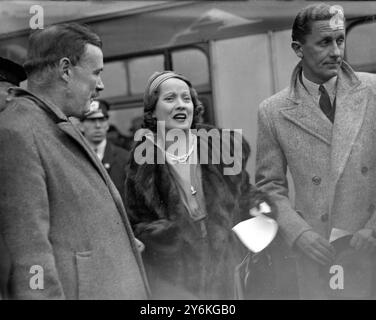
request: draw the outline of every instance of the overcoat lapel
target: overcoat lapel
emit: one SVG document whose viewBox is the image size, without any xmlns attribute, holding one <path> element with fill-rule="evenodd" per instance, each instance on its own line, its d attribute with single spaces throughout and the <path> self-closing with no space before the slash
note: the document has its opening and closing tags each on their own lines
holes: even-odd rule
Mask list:
<svg viewBox="0 0 376 320">
<path fill-rule="evenodd" d="M 82 148 L 84 153 L 86 153 L 92 163 L 97 170 L 104 181 L 108 187 L 111 195 L 126 227 L 129 235 L 132 231 L 127 218 L 125 216 L 126 214 L 122 200 L 119 193 L 116 188 L 102 164 L 97 156 L 88 144 L 80 132 L 73 125 L 70 121 L 57 123 L 61 130 L 62 130 L 79 144 Z M 135 249 L 137 249 L 132 240 L 131 242 Z"/>
<path fill-rule="evenodd" d="M 323 142 L 329 145 L 331 144 L 332 132 L 332 125 L 329 120 L 323 119 L 323 117 L 319 114 L 320 110 L 310 102 L 304 102 L 300 101 L 295 103 L 291 108 L 284 109 L 280 111 L 284 117 L 308 133 L 314 136 L 319 139 Z"/>
<path fill-rule="evenodd" d="M 101 164 L 99 159 L 86 142 L 82 136 L 69 120 L 64 122 L 62 122 L 58 123 L 59 128 L 63 131 L 74 140 L 82 147 L 84 153 L 88 156 L 90 160 L 101 176 L 103 180 L 107 183 L 107 179 L 106 179 L 103 166 Z"/>
<path fill-rule="evenodd" d="M 300 62 L 293 72 L 292 79 L 291 79 L 289 96 L 288 98 L 290 106 L 280 111 L 284 117 L 308 133 L 314 136 L 329 145 L 331 144 L 332 134 L 332 124 L 315 104 L 313 100 L 309 95 L 305 88 L 301 84 L 299 80 L 299 75 L 302 69 Z"/>
<path fill-rule="evenodd" d="M 331 185 L 332 200 L 334 200 L 335 187 L 345 167 L 356 138 L 363 123 L 367 106 L 368 99 L 366 93 L 365 95 L 366 86 L 361 83 L 349 67 L 345 64 L 342 71 L 339 74 L 339 78 L 337 92 L 337 103 L 334 126 L 332 141 L 331 156 Z"/>
<path fill-rule="evenodd" d="M 108 187 L 113 198 L 119 211 L 123 216 L 125 212 L 120 196 L 116 190 L 116 188 L 113 184 L 108 175 L 97 156 L 87 143 L 82 135 L 78 130 L 69 120 L 61 110 L 54 104 L 50 101 L 47 101 L 42 98 L 35 95 L 23 89 L 19 88 L 15 88 L 13 91 L 14 95 L 20 97 L 24 96 L 30 99 L 35 101 L 38 106 L 42 109 L 53 119 L 60 129 L 64 132 L 78 144 L 81 148 L 84 154 L 86 154 L 90 160 L 90 161 L 96 169 Z"/>
</svg>

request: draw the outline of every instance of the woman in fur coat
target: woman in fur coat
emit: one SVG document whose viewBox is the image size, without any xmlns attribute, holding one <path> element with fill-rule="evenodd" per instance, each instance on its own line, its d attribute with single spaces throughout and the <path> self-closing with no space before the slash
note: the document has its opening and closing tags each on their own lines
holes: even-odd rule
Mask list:
<svg viewBox="0 0 376 320">
<path fill-rule="evenodd" d="M 249 182 L 249 177 L 245 167 L 250 151 L 249 144 L 236 132 L 227 134 L 222 130 L 198 123 L 202 110 L 202 106 L 190 81 L 183 76 L 169 71 L 154 73 L 149 80 L 144 94 L 144 129 L 136 133 L 135 140 L 139 141 L 133 149 L 128 174 L 125 185 L 125 203 L 136 237 L 146 245 L 143 255 L 145 265 L 154 299 L 230 299 L 234 297 L 234 269 L 244 255 L 244 249 L 232 231 L 232 227 L 242 220 L 249 218 L 249 209 L 265 201 L 269 203 L 266 195 L 256 190 Z M 233 162 L 228 161 L 233 154 Z M 214 138 L 209 139 L 210 133 Z"/>
</svg>

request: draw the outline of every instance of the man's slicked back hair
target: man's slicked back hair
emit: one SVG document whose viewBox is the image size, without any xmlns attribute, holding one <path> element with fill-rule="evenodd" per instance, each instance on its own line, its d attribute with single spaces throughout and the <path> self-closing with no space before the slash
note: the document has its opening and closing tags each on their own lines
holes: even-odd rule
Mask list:
<svg viewBox="0 0 376 320">
<path fill-rule="evenodd" d="M 324 21 L 329 20 L 337 14 L 336 10 L 332 10 L 333 5 L 331 5 L 324 3 L 320 3 L 316 4 L 313 4 L 306 7 L 301 10 L 297 15 L 294 21 L 292 29 L 292 41 L 298 41 L 303 44 L 305 43 L 305 36 L 311 33 L 311 28 L 312 22 L 319 21 Z"/>
<path fill-rule="evenodd" d="M 69 59 L 73 65 L 77 64 L 84 53 L 86 44 L 91 44 L 100 48 L 102 48 L 102 42 L 98 35 L 93 32 L 86 26 L 75 23 L 66 23 L 60 24 L 52 25 L 44 29 L 34 31 L 29 38 L 29 43 L 27 59 L 24 65 L 27 75 L 41 71 L 48 67 L 53 67 L 57 65 L 60 60 L 65 57 Z"/>
</svg>

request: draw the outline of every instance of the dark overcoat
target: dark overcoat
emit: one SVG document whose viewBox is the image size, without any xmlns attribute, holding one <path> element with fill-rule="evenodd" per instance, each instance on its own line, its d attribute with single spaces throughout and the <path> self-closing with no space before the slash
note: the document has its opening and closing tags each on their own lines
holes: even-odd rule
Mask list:
<svg viewBox="0 0 376 320">
<path fill-rule="evenodd" d="M 126 175 L 126 167 L 129 160 L 129 151 L 126 150 L 115 145 L 108 140 L 107 141 L 102 162 L 112 180 L 119 192 L 122 197 L 124 197 L 124 186 Z"/>
<path fill-rule="evenodd" d="M 147 284 L 140 255 L 136 247 L 133 234 L 119 194 L 104 168 L 81 134 L 55 104 L 41 99 L 22 89 L 16 89 L 16 96 L 0 116 L 0 233 L 10 254 L 11 262 L 10 276 L 7 285 L 11 299 L 143 299 L 147 297 Z M 39 282 L 33 276 L 37 275 L 34 270 L 38 270 Z"/>
</svg>

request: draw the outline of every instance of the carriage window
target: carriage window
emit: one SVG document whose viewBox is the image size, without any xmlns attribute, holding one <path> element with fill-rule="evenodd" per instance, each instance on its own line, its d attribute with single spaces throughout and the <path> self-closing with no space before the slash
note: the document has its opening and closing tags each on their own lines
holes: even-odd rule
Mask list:
<svg viewBox="0 0 376 320">
<path fill-rule="evenodd" d="M 372 72 L 376 73 L 376 23 L 367 23 L 355 26 L 349 32 L 347 36 L 346 43 L 346 59 L 355 70 L 360 71 Z"/>
<path fill-rule="evenodd" d="M 175 72 L 180 73 L 188 78 L 192 82 L 193 86 L 197 86 L 202 85 L 209 84 L 209 73 L 208 60 L 205 54 L 201 50 L 197 49 L 186 49 L 182 50 L 179 50 L 172 52 L 172 58 L 173 68 Z"/>
<path fill-rule="evenodd" d="M 117 61 L 113 62 L 105 63 L 103 71 L 101 76 L 104 86 L 104 90 L 100 93 L 101 98 L 105 98 L 124 95 L 128 95 L 127 75 L 126 64 L 124 61 Z"/>
<path fill-rule="evenodd" d="M 109 62 L 105 63 L 102 75 L 102 79 L 105 88 L 101 96 L 103 98 L 108 98 L 124 96 L 131 96 L 143 93 L 147 80 L 150 76 L 150 75 L 156 71 L 164 71 L 164 58 L 162 54 L 157 55 L 135 58 L 119 61 Z"/>
<path fill-rule="evenodd" d="M 148 78 L 155 72 L 164 70 L 164 57 L 161 53 L 160 55 L 149 56 L 137 58 L 135 58 L 128 60 L 128 64 L 130 79 L 130 91 L 131 95 L 143 93 L 147 83 Z"/>
</svg>

